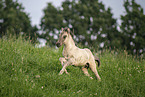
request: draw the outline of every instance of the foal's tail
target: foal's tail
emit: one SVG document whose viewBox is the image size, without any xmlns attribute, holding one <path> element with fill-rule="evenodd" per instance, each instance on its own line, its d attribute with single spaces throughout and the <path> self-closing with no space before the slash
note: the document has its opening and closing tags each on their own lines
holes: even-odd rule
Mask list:
<svg viewBox="0 0 145 97">
<path fill-rule="evenodd" d="M 98 67 L 100 67 L 101 63 L 100 64 L 100 59 L 97 57 L 95 57 L 95 61 L 98 63 Z"/>
</svg>

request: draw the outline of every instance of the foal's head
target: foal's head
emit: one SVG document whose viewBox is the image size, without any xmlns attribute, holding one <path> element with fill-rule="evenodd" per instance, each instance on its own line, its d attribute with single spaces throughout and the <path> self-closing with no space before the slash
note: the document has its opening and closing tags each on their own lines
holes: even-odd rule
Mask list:
<svg viewBox="0 0 145 97">
<path fill-rule="evenodd" d="M 59 33 L 59 38 L 57 42 L 56 43 L 57 47 L 63 46 L 61 45 L 63 44 L 68 40 L 70 33 L 71 33 L 69 28 L 65 28 L 63 29 L 62 27 L 62 30 L 60 34 Z"/>
</svg>

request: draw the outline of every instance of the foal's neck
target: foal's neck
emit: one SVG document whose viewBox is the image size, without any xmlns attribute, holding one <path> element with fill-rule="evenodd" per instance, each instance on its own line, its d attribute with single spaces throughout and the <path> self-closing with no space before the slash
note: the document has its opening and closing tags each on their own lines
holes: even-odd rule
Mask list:
<svg viewBox="0 0 145 97">
<path fill-rule="evenodd" d="M 73 48 L 74 46 L 75 48 L 75 43 L 71 36 L 72 35 L 68 35 L 68 39 L 64 46 L 66 50 L 67 49 L 68 50 Z"/>
</svg>

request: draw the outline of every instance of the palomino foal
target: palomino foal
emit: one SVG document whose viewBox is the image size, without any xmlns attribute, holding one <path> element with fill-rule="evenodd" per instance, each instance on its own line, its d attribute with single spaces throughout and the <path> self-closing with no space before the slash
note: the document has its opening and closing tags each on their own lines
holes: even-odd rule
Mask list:
<svg viewBox="0 0 145 97">
<path fill-rule="evenodd" d="M 62 27 L 62 31 L 59 35 L 59 38 L 57 42 L 56 43 L 57 47 L 59 47 L 64 44 L 63 52 L 63 56 L 65 57 L 62 57 L 59 59 L 63 67 L 59 73 L 59 75 L 63 74 L 63 72 L 64 72 L 68 73 L 66 69 L 67 66 L 72 65 L 82 67 L 82 70 L 86 76 L 90 76 L 87 69 L 89 68 L 93 71 L 91 72 L 94 72 L 97 79 L 101 80 L 101 79 L 96 69 L 95 59 L 92 53 L 89 49 L 85 48 L 86 49 L 81 49 L 76 46 L 75 45 L 75 44 L 70 33 L 71 33 L 69 28 L 65 28 L 64 30 Z M 96 59 L 97 63 L 98 61 L 98 67 L 100 63 L 99 59 Z M 91 76 L 90 78 L 92 78 Z"/>
</svg>

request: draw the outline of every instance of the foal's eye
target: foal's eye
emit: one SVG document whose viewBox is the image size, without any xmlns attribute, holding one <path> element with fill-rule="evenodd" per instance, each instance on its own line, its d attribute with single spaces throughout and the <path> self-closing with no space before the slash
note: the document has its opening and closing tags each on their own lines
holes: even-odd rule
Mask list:
<svg viewBox="0 0 145 97">
<path fill-rule="evenodd" d="M 67 36 L 65 35 L 63 36 L 64 40 Z"/>
</svg>

